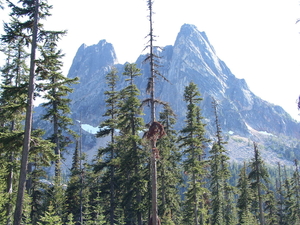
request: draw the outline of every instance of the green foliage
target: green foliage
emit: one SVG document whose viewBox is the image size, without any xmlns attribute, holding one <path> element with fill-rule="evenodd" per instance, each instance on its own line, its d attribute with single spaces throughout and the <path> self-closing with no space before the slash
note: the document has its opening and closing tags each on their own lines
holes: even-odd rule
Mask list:
<svg viewBox="0 0 300 225">
<path fill-rule="evenodd" d="M 200 94 L 196 85 L 191 82 L 185 89 L 184 98 L 187 103 L 186 126 L 180 131 L 181 135 L 179 139 L 180 144 L 179 147 L 183 148 L 183 156 L 186 158 L 183 162 L 185 173 L 187 174 L 188 184 L 187 192 L 185 193 L 184 210 L 183 220 L 185 224 L 204 224 L 207 218 L 206 200 L 204 199 L 208 198 L 208 190 L 204 186 L 204 179 L 207 175 L 207 169 L 206 171 L 207 162 L 203 159 L 204 151 L 204 145 L 210 141 L 205 136 L 205 125 L 200 121 L 202 119 L 199 106 L 197 104 L 201 101 Z"/>
<path fill-rule="evenodd" d="M 239 194 L 237 202 L 238 214 L 239 224 L 255 224 L 254 221 L 255 221 L 254 216 L 251 211 L 251 207 L 253 200 L 254 193 L 250 186 L 250 182 L 246 171 L 246 165 L 244 162 L 244 166 L 241 169 L 237 187 L 239 190 Z"/>
<path fill-rule="evenodd" d="M 118 122 L 117 126 L 120 131 L 116 142 L 118 151 L 117 156 L 120 167 L 118 171 L 120 186 L 123 191 L 121 194 L 121 200 L 124 211 L 125 223 L 133 223 L 142 224 L 142 218 L 146 216 L 147 210 L 144 197 L 147 191 L 146 187 L 147 177 L 146 167 L 144 166 L 147 162 L 148 158 L 148 154 L 142 149 L 142 139 L 139 135 L 142 131 L 144 127 L 144 122 L 141 116 L 143 115 L 142 111 L 140 107 L 141 103 L 139 99 L 138 100 L 139 91 L 134 82 L 135 77 L 140 76 L 140 69 L 137 68 L 135 64 L 126 64 L 123 75 L 127 77 L 126 81 L 128 85 L 120 91 L 120 98 L 118 104 L 120 110 L 118 116 Z"/>
<path fill-rule="evenodd" d="M 81 161 L 80 160 L 78 141 L 76 143 L 76 147 L 73 156 L 73 160 L 71 170 L 70 178 L 67 186 L 66 193 L 66 199 L 67 211 L 68 213 L 73 215 L 75 219 L 76 218 L 80 218 L 81 195 L 81 191 L 83 187 L 82 182 L 83 182 L 82 177 L 82 172 L 80 167 Z"/>
<path fill-rule="evenodd" d="M 99 149 L 97 159 L 98 161 L 96 166 L 95 164 L 95 172 L 104 171 L 103 182 L 100 190 L 105 201 L 108 205 L 104 208 L 108 210 L 103 213 L 108 216 L 108 220 L 111 225 L 115 223 L 116 218 L 118 218 L 117 213 L 117 208 L 121 203 L 117 201 L 118 199 L 118 193 L 116 187 L 119 182 L 119 178 L 117 175 L 117 169 L 120 165 L 120 161 L 118 157 L 118 149 L 116 148 L 115 131 L 117 127 L 119 110 L 118 105 L 119 97 L 119 93 L 116 89 L 116 85 L 118 80 L 117 70 L 114 68 L 106 75 L 106 79 L 108 86 L 105 92 L 106 98 L 106 105 L 107 109 L 103 116 L 107 118 L 106 120 L 102 121 L 99 127 L 100 130 L 97 132 L 96 137 L 102 137 L 110 135 L 110 141 L 106 147 Z"/>
<path fill-rule="evenodd" d="M 40 222 L 36 223 L 39 225 L 63 225 L 62 219 L 56 214 L 56 212 L 55 208 L 50 202 L 48 209 L 40 219 Z"/>
<path fill-rule="evenodd" d="M 174 113 L 170 107 L 166 105 L 163 110 L 160 114 L 159 122 L 163 125 L 166 133 L 166 137 L 159 140 L 157 146 L 159 150 L 159 154 L 158 167 L 157 169 L 158 173 L 158 182 L 160 185 L 158 190 L 159 196 L 158 195 L 159 205 L 159 215 L 162 215 L 161 218 L 163 224 L 181 224 L 181 204 L 179 192 L 178 188 L 183 182 L 181 174 L 181 156 L 179 148 L 176 144 L 177 138 L 177 133 L 173 126 L 174 126 L 176 122 L 176 118 Z"/>
<path fill-rule="evenodd" d="M 229 158 L 226 153 L 228 153 L 224 146 L 227 143 L 223 141 L 222 133 L 219 121 L 217 110 L 217 104 L 214 98 L 212 103 L 215 115 L 216 132 L 216 136 L 217 140 L 213 144 L 211 150 L 209 151 L 210 155 L 210 178 L 211 202 L 211 206 L 212 214 L 211 219 L 212 223 L 217 225 L 228 224 L 234 224 L 234 212 L 235 212 L 233 204 L 233 189 L 229 183 L 230 174 L 229 167 Z"/>
<path fill-rule="evenodd" d="M 69 104 L 71 100 L 66 96 L 74 90 L 69 86 L 76 83 L 77 83 L 78 78 L 71 79 L 63 76 L 61 69 L 63 64 L 61 60 L 63 56 L 61 50 L 57 50 L 57 43 L 66 32 L 64 31 L 44 31 L 45 40 L 44 45 L 40 46 L 41 58 L 37 62 L 37 67 L 36 72 L 39 79 L 38 89 L 44 94 L 43 97 L 46 101 L 42 105 L 46 110 L 43 119 L 51 121 L 52 125 L 51 137 L 49 139 L 55 144 L 54 151 L 57 157 L 55 165 L 55 175 L 60 176 L 60 161 L 61 153 L 67 145 L 71 144 L 71 138 L 63 133 L 65 132 L 69 135 L 76 135 L 68 127 L 73 124 L 71 119 L 68 115 L 70 112 Z"/>
</svg>

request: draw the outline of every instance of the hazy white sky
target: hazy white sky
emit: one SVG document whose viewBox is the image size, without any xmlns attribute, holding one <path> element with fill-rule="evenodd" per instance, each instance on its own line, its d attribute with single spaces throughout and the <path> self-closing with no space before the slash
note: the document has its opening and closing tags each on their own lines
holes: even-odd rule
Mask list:
<svg viewBox="0 0 300 225">
<path fill-rule="evenodd" d="M 200 31 L 205 31 L 219 58 L 224 61 L 234 74 L 239 78 L 244 78 L 253 92 L 263 99 L 281 106 L 296 119 L 300 120 L 297 109 L 296 101 L 300 91 L 300 24 L 294 24 L 300 16 L 300 4 L 298 0 L 155 0 L 153 7 L 155 13 L 154 18 L 154 33 L 158 36 L 156 44 L 161 46 L 173 45 L 181 26 L 185 23 L 195 24 Z M 68 35 L 60 42 L 60 46 L 66 55 L 64 69 L 67 74 L 77 50 L 82 43 L 89 45 L 97 44 L 102 38 L 113 44 L 120 64 L 128 61 L 133 63 L 142 52 L 147 41 L 144 37 L 149 33 L 148 22 L 147 0 L 48 0 L 48 3 L 53 5 L 52 16 L 46 22 L 46 28 L 58 30 L 64 29 L 68 30 Z M 4 17 L 5 13 L 0 11 L 0 20 Z"/>
</svg>

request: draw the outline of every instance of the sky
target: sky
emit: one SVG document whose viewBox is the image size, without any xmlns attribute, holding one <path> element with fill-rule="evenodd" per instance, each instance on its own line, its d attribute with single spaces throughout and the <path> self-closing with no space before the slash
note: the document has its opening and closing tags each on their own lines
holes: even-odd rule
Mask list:
<svg viewBox="0 0 300 225">
<path fill-rule="evenodd" d="M 153 9 L 155 13 L 153 17 L 154 22 L 153 26 L 157 41 L 155 44 L 160 46 L 173 45 L 181 26 L 186 23 L 195 25 L 201 31 L 205 32 L 210 42 L 214 47 L 219 58 L 224 61 L 236 77 L 245 79 L 250 89 L 254 94 L 271 103 L 282 106 L 293 118 L 300 121 L 300 118 L 296 102 L 300 92 L 300 23 L 296 24 L 297 19 L 300 18 L 300 2 L 296 0 L 154 0 Z M 61 30 L 68 30 L 67 35 L 60 41 L 59 46 L 65 54 L 63 72 L 67 74 L 78 48 L 84 43 L 88 45 L 97 44 L 100 40 L 105 39 L 114 46 L 119 63 L 134 62 L 143 51 L 147 43 L 146 37 L 149 32 L 149 26 L 147 4 L 147 0 L 48 0 L 49 4 L 53 5 L 52 14 L 44 23 L 46 29 Z M 0 21 L 7 21 L 6 12 L 0 11 Z"/>
</svg>

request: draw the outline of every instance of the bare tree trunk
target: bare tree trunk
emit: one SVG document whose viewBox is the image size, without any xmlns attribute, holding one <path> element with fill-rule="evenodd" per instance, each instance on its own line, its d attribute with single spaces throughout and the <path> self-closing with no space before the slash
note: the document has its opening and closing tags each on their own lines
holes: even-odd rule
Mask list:
<svg viewBox="0 0 300 225">
<path fill-rule="evenodd" d="M 154 140 L 151 140 L 152 155 L 151 156 L 151 170 L 152 202 L 152 225 L 157 225 L 158 210 L 157 203 L 157 169 L 156 154 L 157 153 L 152 150 L 156 149 L 156 144 Z M 153 45 L 153 41 L 152 12 L 152 4 L 151 0 L 149 0 L 149 7 L 150 13 L 149 17 L 150 23 L 150 66 L 151 78 L 150 76 L 151 82 L 151 90 L 150 94 L 151 102 L 151 122 L 152 124 L 155 120 L 155 99 L 154 92 L 155 94 L 154 79 L 154 72 Z"/>
<path fill-rule="evenodd" d="M 35 6 L 34 21 L 32 38 L 31 55 L 30 67 L 29 82 L 28 93 L 27 106 L 26 115 L 25 128 L 23 148 L 22 155 L 19 182 L 18 190 L 17 194 L 16 207 L 14 217 L 14 225 L 21 225 L 22 213 L 23 203 L 25 188 L 27 171 L 28 157 L 30 148 L 30 144 L 32 125 L 33 103 L 34 89 L 35 55 L 37 43 L 38 17 L 39 4 L 39 0 L 35 0 Z"/>
<path fill-rule="evenodd" d="M 154 151 L 152 151 L 151 160 L 151 174 L 152 192 L 152 225 L 157 225 L 158 208 L 157 205 L 157 167 L 156 156 L 156 152 Z M 151 143 L 152 149 L 156 149 L 156 147 L 154 141 L 151 141 Z"/>
</svg>

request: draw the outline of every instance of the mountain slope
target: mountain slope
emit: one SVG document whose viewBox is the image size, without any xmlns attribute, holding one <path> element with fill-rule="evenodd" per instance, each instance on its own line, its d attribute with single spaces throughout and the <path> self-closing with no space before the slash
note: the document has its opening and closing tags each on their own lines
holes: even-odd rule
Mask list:
<svg viewBox="0 0 300 225">
<path fill-rule="evenodd" d="M 163 51 L 157 50 L 157 54 L 162 57 L 160 61 L 161 65 L 160 71 L 170 82 L 161 80 L 156 83 L 156 94 L 159 99 L 170 103 L 178 118 L 177 128 L 181 129 L 185 116 L 186 107 L 183 98 L 184 87 L 192 81 L 198 85 L 203 98 L 201 105 L 203 115 L 207 124 L 208 135 L 213 136 L 215 132 L 214 116 L 211 104 L 212 97 L 218 101 L 220 122 L 224 135 L 229 143 L 230 155 L 234 161 L 248 158 L 252 148 L 251 141 L 257 141 L 265 146 L 264 151 L 274 153 L 274 160 L 284 160 L 284 156 L 269 147 L 270 137 L 279 137 L 284 140 L 294 140 L 290 142 L 285 141 L 287 148 L 298 145 L 296 140 L 300 137 L 299 132 L 300 124 L 294 120 L 279 106 L 273 105 L 253 94 L 247 85 L 245 80 L 236 78 L 223 61 L 219 59 L 213 47 L 210 43 L 205 33 L 199 31 L 194 25 L 184 24 L 181 28 L 176 40 L 174 46 L 166 46 Z M 113 65 L 120 71 L 120 77 L 119 89 L 124 85 L 122 74 L 124 65 L 117 64 L 117 59 L 112 45 L 102 39 L 97 45 L 89 46 L 82 45 L 77 52 L 67 77 L 79 77 L 81 83 L 74 86 L 74 92 L 70 96 L 71 100 L 72 118 L 95 127 L 103 120 L 102 116 L 105 110 L 105 96 L 106 84 L 105 77 Z M 141 55 L 136 62 L 143 72 L 143 76 L 139 77 L 136 82 L 141 91 L 141 99 L 146 98 L 145 90 L 150 66 L 142 62 L 146 56 Z M 96 143 L 95 138 L 91 135 L 84 142 L 87 148 L 95 148 Z M 236 155 L 237 151 L 241 152 L 245 150 L 244 156 Z M 147 123 L 149 119 L 146 115 L 145 119 Z M 85 132 L 86 138 L 90 135 Z"/>
</svg>

